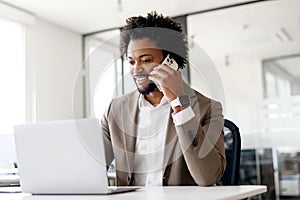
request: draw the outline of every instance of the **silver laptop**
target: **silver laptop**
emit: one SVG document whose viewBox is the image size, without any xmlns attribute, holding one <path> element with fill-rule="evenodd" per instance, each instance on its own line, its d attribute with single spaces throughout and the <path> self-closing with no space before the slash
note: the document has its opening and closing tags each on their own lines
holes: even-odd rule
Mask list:
<svg viewBox="0 0 300 200">
<path fill-rule="evenodd" d="M 35 194 L 106 194 L 123 192 L 136 190 L 138 187 L 109 187 L 108 182 L 105 159 L 103 140 L 99 124 L 97 119 L 78 119 L 74 120 L 57 121 L 47 122 L 42 122 L 15 126 L 15 138 L 17 157 L 17 163 L 19 168 L 21 188 L 23 192 Z"/>
</svg>

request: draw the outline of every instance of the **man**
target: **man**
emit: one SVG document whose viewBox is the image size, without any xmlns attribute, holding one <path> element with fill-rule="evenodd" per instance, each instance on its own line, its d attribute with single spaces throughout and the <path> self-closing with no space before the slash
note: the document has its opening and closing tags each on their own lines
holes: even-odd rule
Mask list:
<svg viewBox="0 0 300 200">
<path fill-rule="evenodd" d="M 221 105 L 195 91 L 183 82 L 180 69 L 184 68 L 187 61 L 187 46 L 181 25 L 170 18 L 153 12 L 144 17 L 140 16 L 127 19 L 127 23 L 121 33 L 121 50 L 129 64 L 131 74 L 138 89 L 126 95 L 112 100 L 101 121 L 106 149 L 106 161 L 108 166 L 115 159 L 117 185 L 127 186 L 136 185 L 144 186 L 196 185 L 207 186 L 215 184 L 223 175 L 226 165 L 223 138 L 223 118 Z M 168 54 L 178 63 L 178 71 L 165 64 L 161 64 Z"/>
</svg>

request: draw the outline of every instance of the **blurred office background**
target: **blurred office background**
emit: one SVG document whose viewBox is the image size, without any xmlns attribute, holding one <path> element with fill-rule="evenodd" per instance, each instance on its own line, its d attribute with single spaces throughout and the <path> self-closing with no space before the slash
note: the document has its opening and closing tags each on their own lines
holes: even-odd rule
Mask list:
<svg viewBox="0 0 300 200">
<path fill-rule="evenodd" d="M 128 68 L 120 56 L 119 49 L 120 28 L 124 25 L 126 17 L 137 15 L 144 15 L 148 12 L 155 10 L 159 13 L 173 17 L 182 23 L 188 38 L 191 62 L 183 74 L 192 87 L 206 95 L 222 102 L 224 109 L 224 117 L 236 123 L 240 130 L 242 142 L 240 184 L 268 184 L 268 193 L 252 199 L 300 199 L 300 70 L 300 0 L 211 0 L 163 1 L 119 0 L 105 1 L 89 0 L 85 1 L 57 0 L 24 0 L 1 0 L 0 5 L 0 82 L 1 93 L 0 132 L 0 163 L 8 161 L 17 162 L 14 150 L 13 125 L 30 122 L 69 119 L 76 117 L 100 117 L 111 99 L 135 89 Z"/>
</svg>

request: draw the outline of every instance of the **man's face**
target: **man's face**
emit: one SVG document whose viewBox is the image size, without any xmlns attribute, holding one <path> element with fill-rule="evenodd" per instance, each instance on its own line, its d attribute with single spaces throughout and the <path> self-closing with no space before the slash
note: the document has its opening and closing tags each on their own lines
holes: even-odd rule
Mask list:
<svg viewBox="0 0 300 200">
<path fill-rule="evenodd" d="M 163 55 L 162 50 L 158 49 L 157 45 L 152 41 L 147 38 L 142 38 L 144 39 L 131 40 L 128 46 L 127 57 L 128 62 L 130 67 L 130 71 L 133 77 L 138 89 L 141 94 L 146 95 L 153 91 L 157 88 L 153 82 L 148 79 L 149 74 L 155 66 L 159 65 L 163 60 Z"/>
</svg>

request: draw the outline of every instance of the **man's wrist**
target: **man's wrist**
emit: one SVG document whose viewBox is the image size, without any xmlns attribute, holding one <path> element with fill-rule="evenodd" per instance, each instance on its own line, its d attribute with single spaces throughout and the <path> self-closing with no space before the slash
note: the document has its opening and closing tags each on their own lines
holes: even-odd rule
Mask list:
<svg viewBox="0 0 300 200">
<path fill-rule="evenodd" d="M 177 106 L 173 108 L 172 107 L 173 111 L 174 115 L 175 114 L 181 111 L 182 111 L 182 107 L 181 106 Z"/>
<path fill-rule="evenodd" d="M 177 107 L 185 107 L 190 105 L 190 100 L 188 95 L 181 95 L 179 96 L 175 99 L 170 102 L 170 104 L 173 109 Z"/>
</svg>

